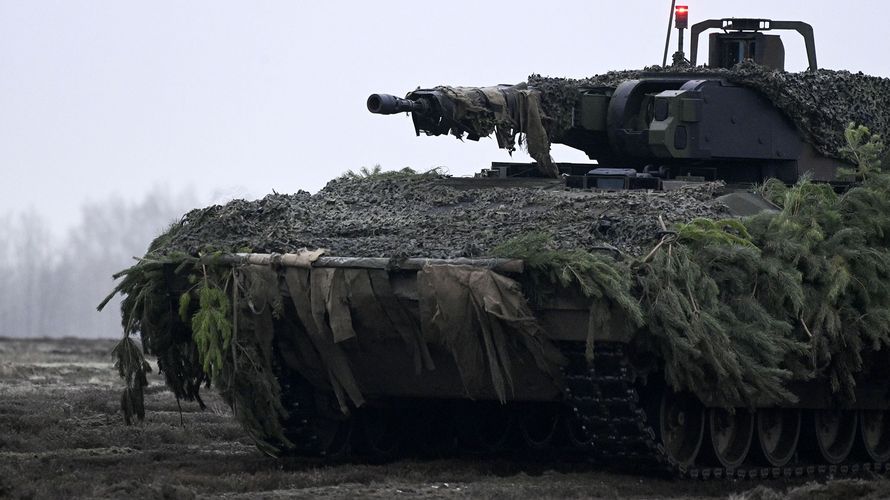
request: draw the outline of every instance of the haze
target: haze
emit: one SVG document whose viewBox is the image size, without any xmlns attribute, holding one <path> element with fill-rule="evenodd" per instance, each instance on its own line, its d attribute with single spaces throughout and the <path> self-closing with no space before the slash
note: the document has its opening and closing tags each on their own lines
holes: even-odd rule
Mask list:
<svg viewBox="0 0 890 500">
<path fill-rule="evenodd" d="M 651 0 L 526 2 L 452 2 L 437 4 L 387 0 L 371 2 L 95 1 L 0 1 L 0 162 L 4 176 L 0 189 L 0 213 L 32 207 L 51 219 L 56 234 L 76 223 L 84 200 L 103 200 L 115 192 L 136 200 L 158 184 L 171 190 L 193 185 L 202 202 L 234 196 L 261 196 L 271 191 L 316 190 L 345 170 L 380 164 L 387 169 L 447 166 L 454 175 L 466 175 L 508 156 L 490 140 L 463 144 L 449 137 L 416 138 L 409 118 L 371 116 L 365 109 L 365 97 L 374 91 L 404 95 L 413 88 L 444 84 L 482 85 L 522 82 L 530 73 L 581 77 L 614 69 L 638 68 L 661 61 L 669 2 Z M 890 11 L 886 1 L 689 1 L 692 22 L 714 17 L 744 16 L 806 20 L 815 26 L 820 65 L 886 76 L 889 67 L 884 25 Z M 792 33 L 786 37 L 789 70 L 806 68 L 802 40 Z M 557 161 L 584 160 L 572 150 L 556 149 Z"/>
<path fill-rule="evenodd" d="M 660 63 L 670 1 L 660 0 L 516 2 L 455 1 L 440 3 L 381 0 L 373 2 L 199 1 L 0 1 L 0 335 L 118 335 L 116 306 L 97 316 L 92 309 L 112 287 L 111 273 L 129 265 L 131 255 L 141 255 L 152 237 L 187 209 L 236 197 L 258 198 L 270 192 L 316 191 L 346 170 L 379 164 L 385 169 L 446 167 L 453 175 L 470 175 L 492 162 L 510 158 L 491 139 L 462 143 L 450 137 L 417 137 L 407 116 L 374 117 L 365 110 L 367 95 L 379 91 L 401 95 L 416 88 L 442 84 L 486 85 L 523 82 L 530 73 L 579 78 L 616 69 L 634 69 Z M 887 76 L 890 59 L 885 33 L 890 4 L 876 1 L 689 0 L 690 21 L 736 16 L 808 21 L 814 26 L 820 66 Z M 791 32 L 785 38 L 788 70 L 800 71 L 807 67 L 802 38 Z M 583 154 L 558 146 L 553 151 L 556 161 L 584 161 Z M 521 151 L 513 158 L 530 161 Z"/>
</svg>

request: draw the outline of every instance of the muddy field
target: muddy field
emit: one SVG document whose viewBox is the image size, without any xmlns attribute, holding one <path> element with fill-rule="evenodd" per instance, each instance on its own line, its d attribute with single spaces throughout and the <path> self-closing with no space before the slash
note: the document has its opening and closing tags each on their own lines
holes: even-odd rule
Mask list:
<svg viewBox="0 0 890 500">
<path fill-rule="evenodd" d="M 208 409 L 202 412 L 196 405 L 183 403 L 180 409 L 172 395 L 165 391 L 159 377 L 152 378 L 146 401 L 147 419 L 142 425 L 125 427 L 118 407 L 120 384 L 110 362 L 111 341 L 81 340 L 0 340 L 0 498 L 185 498 L 208 497 L 243 498 L 339 498 L 344 497 L 403 498 L 654 498 L 886 498 L 890 493 L 890 482 L 878 477 L 805 484 L 776 482 L 720 481 L 705 482 L 679 481 L 609 473 L 578 463 L 548 463 L 518 457 L 409 460 L 382 465 L 349 463 L 327 464 L 311 460 L 274 460 L 257 451 L 232 418 L 224 403 L 206 390 Z"/>
</svg>

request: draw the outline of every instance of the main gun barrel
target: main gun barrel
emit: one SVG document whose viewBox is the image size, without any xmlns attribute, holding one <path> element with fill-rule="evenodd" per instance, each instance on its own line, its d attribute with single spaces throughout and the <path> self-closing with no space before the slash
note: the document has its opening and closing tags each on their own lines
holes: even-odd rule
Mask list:
<svg viewBox="0 0 890 500">
<path fill-rule="evenodd" d="M 401 98 L 387 94 L 371 94 L 367 100 L 367 105 L 368 109 L 371 113 L 387 115 L 405 112 L 413 112 L 423 114 L 429 110 L 428 104 L 423 100 L 413 100 Z"/>
</svg>

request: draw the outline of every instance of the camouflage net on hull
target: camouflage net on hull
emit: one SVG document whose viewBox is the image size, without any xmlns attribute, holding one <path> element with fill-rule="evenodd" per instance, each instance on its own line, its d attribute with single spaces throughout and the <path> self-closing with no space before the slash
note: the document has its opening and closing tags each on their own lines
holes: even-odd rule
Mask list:
<svg viewBox="0 0 890 500">
<path fill-rule="evenodd" d="M 728 215 L 727 208 L 713 197 L 722 186 L 714 182 L 666 192 L 596 192 L 566 191 L 561 184 L 546 188 L 492 188 L 452 179 L 433 172 L 416 175 L 408 173 L 373 175 L 369 177 L 343 177 L 333 180 L 318 193 L 274 194 L 257 201 L 236 200 L 229 203 L 191 211 L 153 243 L 149 253 L 163 255 L 179 252 L 193 255 L 217 251 L 289 252 L 301 248 L 325 248 L 333 255 L 365 257 L 415 257 L 438 258 L 476 257 L 490 255 L 493 248 L 516 234 L 539 231 L 551 231 L 560 248 L 612 247 L 623 253 L 638 255 L 650 249 L 653 235 L 660 231 L 659 216 L 668 224 L 686 222 L 699 217 L 720 218 Z"/>
<path fill-rule="evenodd" d="M 590 300 L 590 343 L 598 331 L 617 323 L 627 326 L 639 351 L 652 354 L 652 370 L 662 370 L 671 386 L 719 404 L 765 405 L 792 402 L 788 381 L 827 378 L 837 399 L 853 400 L 858 376 L 886 377 L 889 364 L 883 355 L 890 343 L 890 176 L 880 172 L 881 144 L 864 129 L 847 129 L 847 155 L 858 160 L 857 185 L 838 196 L 829 186 L 804 180 L 791 188 L 770 182 L 763 191 L 781 210 L 739 220 L 721 218 L 722 208 L 710 199 L 712 186 L 667 193 L 598 193 L 519 189 L 456 189 L 438 175 L 353 176 L 335 181 L 318 195 L 281 195 L 194 211 L 154 242 L 146 258 L 122 274 L 124 340 L 118 350 L 119 368 L 128 385 L 122 403 L 126 414 L 142 415 L 141 395 L 147 367 L 128 335 L 140 334 L 147 352 L 154 354 L 169 386 L 179 398 L 198 399 L 200 385 L 214 382 L 257 441 L 273 452 L 287 445 L 278 419 L 282 413 L 274 352 L 289 352 L 296 358 L 287 361 L 319 387 L 328 387 L 344 410 L 362 404 L 361 381 L 354 379 L 339 347 L 383 330 L 399 332 L 419 371 L 432 368 L 426 345 L 439 344 L 452 353 L 470 397 L 491 386 L 502 401 L 511 389 L 511 361 L 524 354 L 551 375 L 562 361 L 532 315 L 533 305 L 547 294 L 576 290 Z M 470 254 L 524 259 L 523 286 L 488 269 L 478 274 L 452 266 L 419 270 L 419 311 L 409 312 L 393 294 L 386 271 L 349 272 L 312 267 L 285 271 L 233 263 L 207 249 L 230 252 L 258 243 L 254 251 L 296 251 L 299 246 L 328 246 L 333 254 L 400 256 L 389 245 L 408 240 L 415 231 L 409 255 L 451 257 Z M 600 224 L 613 203 L 621 207 L 625 217 Z M 400 212 L 413 228 L 394 224 Z M 511 217 L 541 225 L 509 224 Z"/>
</svg>

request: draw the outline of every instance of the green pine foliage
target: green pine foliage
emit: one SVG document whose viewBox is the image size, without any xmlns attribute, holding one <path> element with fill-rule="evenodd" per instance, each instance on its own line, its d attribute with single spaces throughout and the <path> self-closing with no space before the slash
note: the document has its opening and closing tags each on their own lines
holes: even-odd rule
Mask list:
<svg viewBox="0 0 890 500">
<path fill-rule="evenodd" d="M 224 355 L 229 351 L 233 329 L 230 314 L 230 306 L 228 296 L 224 290 L 210 281 L 205 268 L 203 277 L 197 289 L 199 303 L 198 310 L 192 317 L 191 322 L 192 335 L 198 349 L 203 370 L 212 379 L 217 379 L 224 364 Z M 180 315 L 182 315 L 183 299 L 180 303 Z M 184 296 L 190 296 L 187 292 Z"/>
<path fill-rule="evenodd" d="M 865 180 L 872 176 L 881 172 L 882 162 L 881 158 L 884 151 L 884 145 L 880 135 L 871 133 L 867 127 L 850 123 L 845 131 L 844 136 L 846 143 L 840 150 L 841 156 L 857 166 L 852 169 L 841 169 L 839 175 L 852 177 L 857 180 Z"/>
<path fill-rule="evenodd" d="M 792 354 L 804 354 L 805 346 L 794 339 L 793 330 L 788 323 L 774 317 L 766 306 L 777 300 L 792 305 L 799 301 L 792 277 L 779 273 L 735 224 L 705 224 L 695 222 L 679 229 L 679 239 L 665 242 L 650 260 L 634 265 L 643 310 L 646 314 L 646 327 L 636 339 L 643 348 L 654 352 L 663 360 L 665 377 L 674 389 L 692 391 L 703 399 L 718 402 L 770 403 L 793 400 L 785 384 L 795 374 L 785 365 L 786 358 Z M 778 286 L 758 288 L 760 284 L 780 277 L 786 282 Z"/>
<path fill-rule="evenodd" d="M 521 235 L 498 246 L 492 252 L 494 256 L 522 259 L 526 267 L 532 270 L 530 277 L 534 289 L 540 291 L 547 290 L 546 284 L 567 288 L 577 286 L 585 297 L 596 300 L 607 300 L 625 313 L 634 325 L 642 325 L 642 315 L 639 306 L 630 293 L 630 281 L 626 274 L 613 264 L 614 259 L 601 253 L 594 253 L 579 249 L 569 250 L 558 250 L 554 248 L 552 235 L 540 232 L 533 232 Z"/>
<path fill-rule="evenodd" d="M 441 167 L 419 172 L 408 166 L 398 170 L 386 171 L 379 165 L 375 165 L 372 167 L 361 167 L 358 171 L 348 170 L 339 177 L 343 179 L 397 179 L 416 176 L 436 176 L 443 175 L 446 170 Z"/>
<path fill-rule="evenodd" d="M 629 328 L 640 329 L 635 341 L 645 350 L 653 352 L 663 361 L 665 376 L 673 388 L 692 391 L 705 398 L 722 395 L 726 401 L 773 402 L 793 400 L 784 383 L 794 376 L 787 358 L 804 356 L 806 345 L 794 339 L 794 330 L 788 322 L 776 319 L 768 308 L 786 304 L 794 310 L 803 301 L 798 274 L 787 272 L 775 259 L 764 259 L 744 224 L 737 220 L 713 221 L 698 219 L 679 227 L 676 234 L 667 234 L 653 252 L 640 262 L 618 261 L 610 255 L 579 250 L 555 250 L 550 235 L 539 233 L 524 234 L 506 242 L 495 250 L 494 255 L 524 259 L 527 269 L 529 294 L 551 295 L 559 289 L 576 288 L 592 302 L 593 318 L 604 329 L 613 314 L 620 314 Z M 592 353 L 592 336 L 588 341 L 588 353 Z"/>
<path fill-rule="evenodd" d="M 775 178 L 771 178 L 766 180 L 763 184 L 756 187 L 756 191 L 765 199 L 780 208 L 784 200 L 785 196 L 788 190 L 788 186 L 783 182 Z"/>
<path fill-rule="evenodd" d="M 611 256 L 579 249 L 559 250 L 554 247 L 553 237 L 547 233 L 532 232 L 520 235 L 499 245 L 492 252 L 494 256 L 522 259 L 527 269 L 526 295 L 539 301 L 561 289 L 577 288 L 585 298 L 591 300 L 591 307 L 596 308 L 596 313 L 591 316 L 597 321 L 589 330 L 586 354 L 590 360 L 593 355 L 593 335 L 596 331 L 606 329 L 614 312 L 621 314 L 627 328 L 632 329 L 643 325 L 643 313 L 638 302 L 632 294 L 630 276 Z"/>
<path fill-rule="evenodd" d="M 679 225 L 678 233 L 681 239 L 705 245 L 718 244 L 745 246 L 754 246 L 746 227 L 742 221 L 735 219 L 712 220 L 701 218 L 696 218 L 689 223 Z"/>
<path fill-rule="evenodd" d="M 190 325 L 179 318 L 174 290 L 188 287 L 188 270 L 193 268 L 197 259 L 183 254 L 141 259 L 133 266 L 116 274 L 114 278 L 120 280 L 115 288 L 98 307 L 100 311 L 116 293 L 124 295 L 121 305 L 122 324 L 125 341 L 130 335 L 140 335 L 145 354 L 156 355 L 159 372 L 164 376 L 166 385 L 178 399 L 198 402 L 203 409 L 203 402 L 200 397 L 200 386 L 209 382 L 209 378 L 202 370 L 196 344 L 192 341 Z M 132 405 L 121 405 L 126 418 L 131 419 L 135 414 L 131 411 Z M 132 369 L 147 369 L 149 365 L 127 364 Z M 143 371 L 132 376 L 144 377 L 147 372 Z"/>
<path fill-rule="evenodd" d="M 114 366 L 125 383 L 125 388 L 121 397 L 121 407 L 125 418 L 125 422 L 129 425 L 133 423 L 133 417 L 143 420 L 145 415 L 144 402 L 144 388 L 148 386 L 147 373 L 151 373 L 151 367 L 145 359 L 141 349 L 133 338 L 127 335 L 113 348 L 111 355 L 114 360 Z"/>
<path fill-rule="evenodd" d="M 98 306 L 101 310 L 116 293 L 123 293 L 122 310 L 124 337 L 113 352 L 118 370 L 126 385 L 120 403 L 127 424 L 144 418 L 143 390 L 148 384 L 146 374 L 152 370 L 131 335 L 140 335 L 146 353 L 157 356 L 159 370 L 165 377 L 165 383 L 178 399 L 194 400 L 204 407 L 200 397 L 200 386 L 213 384 L 233 408 L 236 416 L 259 443 L 275 442 L 285 447 L 290 444 L 283 434 L 279 418 L 286 413 L 281 404 L 277 379 L 272 375 L 271 360 L 266 359 L 258 339 L 251 335 L 250 320 L 251 307 L 248 298 L 232 292 L 234 272 L 232 266 L 219 263 L 216 255 L 199 256 L 173 255 L 165 257 L 146 258 L 116 275 L 120 280 L 114 291 Z M 236 321 L 242 326 L 241 338 L 236 338 Z"/>
<path fill-rule="evenodd" d="M 596 265 L 585 265 L 590 254 L 579 250 L 551 251 L 540 235 L 523 235 L 501 246 L 499 255 L 525 259 L 531 272 L 533 287 L 539 290 L 555 283 L 563 287 L 577 286 L 596 303 L 603 298 L 624 297 L 622 304 L 637 302 L 644 319 L 635 338 L 640 347 L 655 354 L 670 385 L 677 390 L 688 390 L 707 400 L 740 401 L 749 404 L 767 404 L 793 401 L 793 395 L 787 391 L 787 381 L 825 377 L 838 398 L 854 400 L 857 377 L 877 354 L 890 346 L 890 176 L 880 171 L 883 144 L 880 137 L 870 134 L 867 128 L 852 125 L 846 130 L 847 145 L 841 152 L 857 165 L 846 174 L 859 181 L 840 196 L 831 185 L 804 178 L 791 188 L 774 179 L 761 185 L 760 192 L 781 210 L 739 220 L 694 220 L 665 235 L 649 256 L 631 264 L 598 255 Z M 634 314 L 632 324 L 641 324 Z"/>
<path fill-rule="evenodd" d="M 890 179 L 880 171 L 881 138 L 870 134 L 867 128 L 850 125 L 845 134 L 848 144 L 844 150 L 847 157 L 859 162 L 851 174 L 860 182 L 838 196 L 829 184 L 817 184 L 805 179 L 786 191 L 779 204 L 783 208 L 777 215 L 753 217 L 745 223 L 765 256 L 800 274 L 800 288 L 803 294 L 796 323 L 789 312 L 785 319 L 808 339 L 810 369 L 814 375 L 827 377 L 834 391 L 846 399 L 853 399 L 857 373 L 864 369 L 865 357 L 872 356 L 890 343 L 890 297 L 887 280 L 890 272 L 890 241 L 886 236 L 890 227 Z"/>
</svg>

